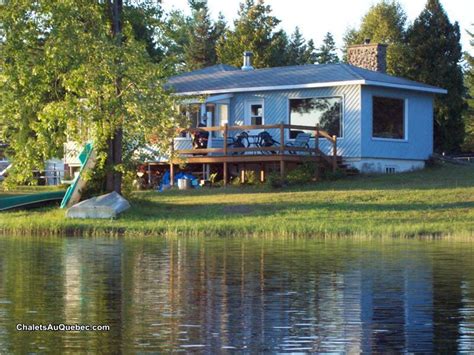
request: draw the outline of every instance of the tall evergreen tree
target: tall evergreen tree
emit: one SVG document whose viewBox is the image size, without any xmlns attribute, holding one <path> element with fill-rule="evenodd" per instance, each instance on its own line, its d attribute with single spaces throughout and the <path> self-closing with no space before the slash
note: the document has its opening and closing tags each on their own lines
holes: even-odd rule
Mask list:
<svg viewBox="0 0 474 355">
<path fill-rule="evenodd" d="M 314 43 L 311 39 L 307 44 L 299 28 L 300 27 L 296 27 L 294 32 L 291 36 L 287 51 L 287 65 L 293 65 L 314 64 L 315 60 L 315 52 Z"/>
<path fill-rule="evenodd" d="M 164 52 L 160 42 L 161 40 L 160 35 L 163 24 L 162 18 L 164 13 L 161 7 L 154 5 L 146 1 L 140 6 L 134 6 L 126 2 L 124 5 L 123 15 L 126 22 L 129 22 L 133 29 L 135 40 L 139 41 L 145 44 L 148 53 L 155 63 L 164 60 Z"/>
<path fill-rule="evenodd" d="M 187 70 L 194 70 L 213 65 L 217 60 L 216 50 L 217 32 L 222 32 L 222 25 L 225 29 L 225 24 L 222 16 L 219 20 L 219 29 L 211 21 L 207 4 L 207 1 L 190 0 L 189 2 L 192 12 L 192 16 L 188 30 L 189 39 L 184 49 L 184 53 L 185 65 Z"/>
<path fill-rule="evenodd" d="M 163 50 L 164 56 L 166 57 L 170 67 L 169 70 L 174 74 L 178 72 L 186 71 L 185 49 L 189 44 L 189 35 L 191 31 L 191 18 L 179 10 L 173 10 L 167 14 L 167 15 L 162 26 L 162 30 L 160 34 L 160 46 Z"/>
<path fill-rule="evenodd" d="M 213 40 L 214 47 L 216 47 L 218 42 L 221 37 L 223 37 L 227 29 L 227 21 L 221 11 L 218 15 L 218 19 L 217 20 L 214 24 L 214 28 L 212 42 Z M 217 58 L 217 53 L 215 53 L 216 55 L 216 60 Z"/>
<path fill-rule="evenodd" d="M 287 53 L 288 57 L 288 65 L 298 65 L 302 64 L 303 57 L 306 49 L 305 40 L 301 32 L 300 31 L 299 27 L 296 27 L 294 32 L 291 36 L 290 41 L 288 45 L 288 49 Z"/>
<path fill-rule="evenodd" d="M 275 17 L 271 15 L 272 10 L 270 6 L 265 4 L 263 0 L 245 0 L 240 6 L 238 17 L 234 22 L 234 29 L 226 31 L 225 36 L 218 41 L 217 52 L 219 62 L 241 67 L 242 63 L 242 53 L 245 51 L 253 51 L 253 63 L 255 67 L 259 68 L 275 66 L 275 52 L 274 48 L 281 45 L 281 34 L 276 34 L 275 30 L 280 21 Z"/>
<path fill-rule="evenodd" d="M 324 64 L 339 63 L 339 58 L 337 54 L 337 48 L 332 34 L 329 31 L 325 36 L 323 40 L 323 44 L 319 48 L 316 53 L 317 62 L 320 64 Z"/>
<path fill-rule="evenodd" d="M 316 53 L 316 49 L 313 38 L 312 40 L 311 38 L 307 43 L 307 46 L 306 51 L 304 55 L 304 59 L 307 64 L 315 64 L 317 61 Z"/>
<path fill-rule="evenodd" d="M 288 65 L 288 49 L 289 41 L 287 33 L 283 29 L 274 34 L 271 47 L 270 48 L 271 52 L 271 56 L 269 60 L 272 66 L 284 66 Z"/>
<path fill-rule="evenodd" d="M 414 80 L 448 89 L 448 95 L 437 95 L 435 99 L 434 115 L 435 119 L 435 149 L 439 151 L 454 152 L 459 150 L 464 138 L 464 126 L 462 117 L 465 109 L 463 75 L 460 63 L 462 56 L 460 41 L 460 32 L 458 23 L 451 23 L 439 0 L 428 0 L 424 9 L 407 32 L 407 40 L 408 50 L 406 56 L 406 76 Z"/>
<path fill-rule="evenodd" d="M 359 29 L 349 29 L 344 38 L 345 46 L 345 52 L 348 45 L 364 43 L 364 39 L 369 39 L 374 43 L 384 43 L 389 45 L 387 51 L 387 73 L 395 75 L 404 75 L 404 69 L 401 64 L 405 53 L 405 48 L 404 44 L 405 40 L 406 15 L 403 9 L 397 1 L 394 0 L 390 1 L 384 0 L 372 6 L 363 18 Z"/>
<path fill-rule="evenodd" d="M 465 73 L 465 84 L 468 91 L 467 94 L 467 99 L 468 109 L 465 116 L 465 124 L 466 134 L 465 141 L 463 146 L 464 150 L 474 152 L 474 57 L 468 53 L 466 53 L 465 57 L 467 64 L 467 69 Z M 474 49 L 474 33 L 467 31 L 468 35 L 471 37 L 470 44 L 471 48 Z"/>
</svg>

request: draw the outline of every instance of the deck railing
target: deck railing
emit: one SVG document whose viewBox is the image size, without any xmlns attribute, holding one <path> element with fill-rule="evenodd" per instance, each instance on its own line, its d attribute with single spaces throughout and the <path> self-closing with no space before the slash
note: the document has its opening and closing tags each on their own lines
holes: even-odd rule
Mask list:
<svg viewBox="0 0 474 355">
<path fill-rule="evenodd" d="M 179 133 L 188 132 L 192 134 L 199 131 L 212 132 L 222 132 L 223 148 L 207 148 L 179 149 L 175 150 L 174 145 L 174 139 L 171 145 L 170 173 L 171 177 L 171 181 L 174 181 L 174 166 L 177 162 L 176 157 L 182 157 L 188 155 L 193 156 L 189 160 L 198 160 L 201 162 L 208 159 L 196 158 L 195 155 L 202 155 L 213 154 L 208 158 L 215 162 L 223 163 L 224 185 L 227 183 L 227 164 L 232 161 L 235 162 L 240 156 L 243 162 L 250 156 L 244 154 L 248 152 L 265 157 L 267 162 L 269 158 L 280 162 L 280 173 L 283 177 L 285 173 L 285 161 L 295 156 L 295 152 L 299 152 L 300 156 L 306 154 L 311 157 L 314 157 L 318 166 L 321 159 L 324 159 L 331 167 L 334 172 L 337 168 L 337 136 L 332 136 L 318 126 L 293 125 L 281 123 L 274 125 L 259 125 L 229 126 L 226 124 L 222 126 L 191 128 L 192 129 L 179 130 Z M 237 131 L 243 132 L 253 130 L 261 131 L 278 130 L 279 137 L 272 136 L 273 139 L 279 143 L 279 145 L 267 146 L 234 147 L 229 144 L 229 138 L 234 137 L 230 132 Z M 285 135 L 285 130 L 289 130 L 310 131 L 314 132 L 314 147 L 299 147 L 286 144 Z M 327 140 L 330 144 L 330 154 L 325 154 L 320 148 L 320 139 Z M 235 155 L 239 153 L 243 155 Z"/>
<path fill-rule="evenodd" d="M 216 156 L 220 155 L 225 156 L 233 155 L 235 153 L 263 153 L 268 152 L 272 154 L 284 155 L 288 152 L 305 152 L 310 155 L 314 154 L 322 157 L 335 167 L 337 166 L 337 136 L 332 136 L 327 132 L 319 128 L 319 126 L 310 126 L 282 124 L 272 125 L 253 125 L 229 126 L 226 124 L 222 126 L 191 128 L 179 131 L 181 133 L 185 132 L 194 133 L 198 131 L 213 132 L 222 132 L 223 148 L 205 148 L 185 149 L 175 150 L 174 153 L 178 155 L 199 154 L 207 154 L 211 153 Z M 255 130 L 262 131 L 275 130 L 279 130 L 279 137 L 271 137 L 280 143 L 278 146 L 261 147 L 256 146 L 248 147 L 235 147 L 229 146 L 228 139 L 235 136 L 228 133 L 235 131 L 250 131 Z M 291 130 L 310 131 L 314 132 L 314 147 L 298 147 L 286 144 L 285 139 L 285 130 Z M 321 139 L 326 139 L 330 144 L 330 148 L 331 154 L 326 154 L 321 151 L 319 141 Z"/>
</svg>

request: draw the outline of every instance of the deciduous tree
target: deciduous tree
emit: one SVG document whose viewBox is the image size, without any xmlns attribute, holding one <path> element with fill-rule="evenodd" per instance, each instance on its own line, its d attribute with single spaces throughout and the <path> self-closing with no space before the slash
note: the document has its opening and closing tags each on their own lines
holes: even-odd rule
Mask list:
<svg viewBox="0 0 474 355">
<path fill-rule="evenodd" d="M 360 44 L 364 43 L 365 39 L 370 39 L 374 43 L 384 43 L 389 45 L 387 51 L 387 73 L 395 75 L 404 75 L 404 69 L 402 65 L 405 51 L 405 45 L 406 15 L 403 9 L 397 1 L 388 1 L 384 0 L 372 6 L 363 18 L 359 29 L 349 29 L 344 38 L 346 48 L 352 44 Z"/>
<path fill-rule="evenodd" d="M 10 0 L 2 7 L 0 14 L 2 47 L 0 61 L 0 123 L 6 128 L 4 138 L 10 145 L 9 155 L 15 164 L 10 177 L 16 183 L 32 182 L 32 171 L 43 167 L 44 160 L 61 154 L 63 144 L 67 137 L 79 143 L 92 139 L 99 155 L 97 174 L 105 179 L 107 172 L 115 177 L 107 189 L 120 190 L 121 173 L 125 171 L 127 161 L 122 161 L 122 157 L 131 157 L 136 149 L 144 145 L 152 135 L 159 138 L 156 142 L 168 145 L 168 138 L 180 119 L 173 109 L 173 98 L 161 87 L 165 79 L 161 65 L 155 64 L 146 50 L 146 43 L 137 40 L 133 28 L 125 18 L 114 18 L 110 12 L 119 10 L 109 1 L 105 3 L 91 0 L 82 0 L 54 2 L 48 1 Z M 123 139 L 116 139 L 118 131 L 123 135 Z M 122 26 L 119 32 L 115 26 Z"/>
</svg>

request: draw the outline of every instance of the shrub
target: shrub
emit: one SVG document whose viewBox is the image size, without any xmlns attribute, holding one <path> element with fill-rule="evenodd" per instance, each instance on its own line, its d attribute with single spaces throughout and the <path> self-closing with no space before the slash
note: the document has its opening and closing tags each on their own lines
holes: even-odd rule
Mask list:
<svg viewBox="0 0 474 355">
<path fill-rule="evenodd" d="M 321 175 L 321 179 L 326 180 L 336 180 L 344 178 L 346 176 L 343 171 L 339 170 L 339 169 L 334 172 L 332 170 L 328 169 L 325 169 Z"/>
<path fill-rule="evenodd" d="M 244 185 L 254 185 L 258 183 L 257 175 L 256 175 L 255 171 L 250 170 L 246 170 L 244 174 Z M 231 180 L 231 184 L 235 186 L 243 184 L 242 183 L 240 177 L 239 175 L 239 177 L 235 177 L 235 178 Z"/>
<path fill-rule="evenodd" d="M 310 163 L 304 163 L 288 173 L 286 178 L 289 184 L 292 185 L 304 184 L 312 181 L 315 175 L 315 165 Z"/>
<path fill-rule="evenodd" d="M 281 177 L 279 173 L 270 173 L 267 177 L 266 184 L 272 188 L 277 189 L 277 188 L 281 188 L 287 185 L 288 183 L 286 179 Z"/>
</svg>

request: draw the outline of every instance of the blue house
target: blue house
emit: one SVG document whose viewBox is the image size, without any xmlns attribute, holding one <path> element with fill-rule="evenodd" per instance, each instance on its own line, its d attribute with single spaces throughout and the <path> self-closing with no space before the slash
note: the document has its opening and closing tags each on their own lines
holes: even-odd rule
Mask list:
<svg viewBox="0 0 474 355">
<path fill-rule="evenodd" d="M 209 138 L 206 153 L 199 157 L 192 153 L 192 135 L 185 134 L 175 139 L 175 148 L 188 154 L 189 162 L 210 164 L 222 155 L 222 149 L 229 146 L 229 139 L 235 141 L 237 126 L 254 137 L 264 130 L 268 132 L 281 148 L 280 154 L 284 156 L 305 156 L 303 151 L 286 151 L 286 145 L 292 146 L 298 136 L 310 135 L 308 147 L 319 150 L 323 158 L 338 155 L 339 165 L 350 166 L 362 172 L 390 173 L 408 171 L 422 168 L 433 151 L 433 102 L 435 94 L 446 94 L 444 89 L 384 74 L 386 46 L 377 43 L 350 47 L 348 51 L 349 64 L 306 65 L 256 69 L 251 66 L 251 52 L 245 52 L 242 68 L 221 64 L 172 77 L 167 84 L 176 94 L 183 97 L 182 112 L 188 116 L 194 127 L 207 127 Z M 236 152 L 243 157 L 258 155 L 255 150 L 248 152 Z M 262 151 L 262 156 L 270 161 L 268 151 Z M 236 154 L 224 153 L 233 157 L 232 162 L 237 162 Z"/>
</svg>

